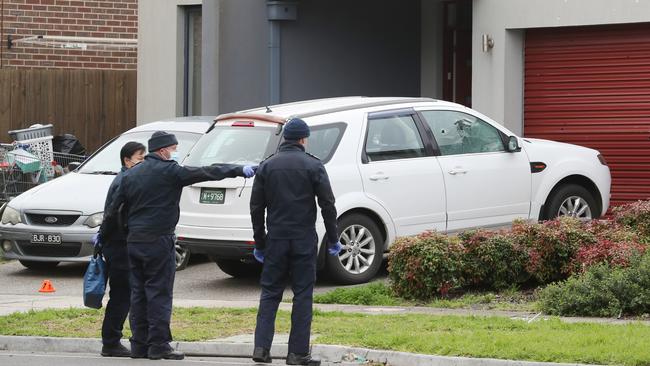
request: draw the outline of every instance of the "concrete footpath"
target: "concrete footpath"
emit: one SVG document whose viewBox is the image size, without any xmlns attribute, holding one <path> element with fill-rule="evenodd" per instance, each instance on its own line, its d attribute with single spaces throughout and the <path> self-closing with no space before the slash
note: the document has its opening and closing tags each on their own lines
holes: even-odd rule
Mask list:
<svg viewBox="0 0 650 366">
<path fill-rule="evenodd" d="M 425 307 L 367 306 L 359 305 L 314 304 L 314 308 L 321 311 L 334 312 L 372 314 L 413 314 L 478 316 L 497 316 L 532 321 L 549 318 L 536 313 L 511 311 L 466 309 L 452 309 Z M 32 310 L 84 308 L 81 296 L 58 296 L 54 294 L 14 295 L 0 295 L 0 316 L 18 312 L 27 312 Z M 181 299 L 174 299 L 174 306 L 183 308 L 194 307 L 217 308 L 257 308 L 258 301 L 195 300 Z M 571 323 L 588 322 L 607 324 L 626 324 L 632 322 L 639 322 L 650 325 L 650 320 L 600 318 L 578 317 L 561 317 L 563 321 Z M 290 311 L 292 305 L 288 303 L 281 303 L 280 309 Z"/>
<path fill-rule="evenodd" d="M 143 360 L 119 359 L 119 362 L 111 363 L 107 360 L 97 357 L 101 349 L 101 340 L 95 339 L 0 336 L 0 364 L 5 365 L 13 364 L 22 366 L 46 364 L 50 366 L 59 365 L 81 365 L 94 364 L 98 365 L 139 363 Z M 455 357 L 449 357 L 413 354 L 401 352 L 374 350 L 342 346 L 314 345 L 312 349 L 312 355 L 324 361 L 324 365 L 355 365 L 375 363 L 397 366 L 566 366 L 572 364 L 565 364 Z M 178 350 L 185 352 L 190 361 L 205 364 L 231 365 L 254 364 L 250 358 L 253 344 L 246 342 L 175 342 L 171 344 Z M 282 357 L 286 355 L 287 349 L 286 343 L 275 343 L 272 349 L 272 355 L 275 359 L 274 363 L 283 363 Z M 40 361 L 43 363 L 27 363 L 27 361 Z M 165 361 L 165 365 L 176 364 L 173 362 Z M 4 363 L 11 361 L 15 363 Z"/>
</svg>

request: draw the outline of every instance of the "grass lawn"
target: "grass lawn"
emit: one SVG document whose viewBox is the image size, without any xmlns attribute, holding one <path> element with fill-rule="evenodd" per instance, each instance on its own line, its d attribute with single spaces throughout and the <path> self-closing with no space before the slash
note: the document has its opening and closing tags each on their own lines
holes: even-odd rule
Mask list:
<svg viewBox="0 0 650 366">
<path fill-rule="evenodd" d="M 428 303 L 418 303 L 402 299 L 393 295 L 389 286 L 382 282 L 375 282 L 370 284 L 354 287 L 339 288 L 332 291 L 314 296 L 314 303 L 331 304 L 342 304 L 384 306 L 426 306 L 440 308 L 487 310 L 532 311 L 536 311 L 536 303 L 533 295 L 513 290 L 499 293 L 488 292 L 478 293 L 467 293 L 460 295 L 452 295 L 447 298 L 436 299 Z"/>
<path fill-rule="evenodd" d="M 316 311 L 314 315 L 313 333 L 318 335 L 316 342 L 322 344 L 334 344 L 393 350 L 426 354 L 556 362 L 644 366 L 650 365 L 650 326 L 641 324 L 613 325 L 587 323 L 571 324 L 555 319 L 530 323 L 501 317 L 482 317 L 436 316 L 419 314 L 381 315 L 371 315 Z M 82 337 L 100 337 L 102 311 L 79 309 L 69 309 L 16 314 L 0 317 L 0 335 L 24 335 Z M 254 329 L 256 309 L 234 309 L 176 308 L 174 312 L 172 328 L 176 341 L 203 341 L 235 335 L 252 333 Z M 288 332 L 290 315 L 281 311 L 278 315 L 277 332 Z"/>
</svg>

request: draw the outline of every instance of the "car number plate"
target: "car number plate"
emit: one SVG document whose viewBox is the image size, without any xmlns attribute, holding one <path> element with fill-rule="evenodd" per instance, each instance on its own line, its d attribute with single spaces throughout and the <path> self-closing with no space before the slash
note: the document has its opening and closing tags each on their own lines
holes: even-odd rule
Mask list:
<svg viewBox="0 0 650 366">
<path fill-rule="evenodd" d="M 61 236 L 60 234 L 32 234 L 31 237 L 31 243 L 34 244 L 60 244 L 62 243 Z"/>
<path fill-rule="evenodd" d="M 200 196 L 200 203 L 205 204 L 223 204 L 225 200 L 225 189 L 221 188 L 202 188 Z"/>
</svg>

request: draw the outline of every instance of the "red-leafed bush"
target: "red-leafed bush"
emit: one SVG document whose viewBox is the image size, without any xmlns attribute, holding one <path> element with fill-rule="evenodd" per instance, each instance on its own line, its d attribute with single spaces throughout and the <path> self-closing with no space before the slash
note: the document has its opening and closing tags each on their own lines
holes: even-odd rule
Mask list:
<svg viewBox="0 0 650 366">
<path fill-rule="evenodd" d="M 437 295 L 446 295 L 449 290 L 463 286 L 462 275 L 463 248 L 459 239 L 434 232 L 426 232 L 414 237 L 407 237 L 398 239 L 392 248 L 389 257 L 389 274 L 394 292 L 402 298 L 427 300 Z"/>
<path fill-rule="evenodd" d="M 579 248 L 586 245 L 591 245 L 597 241 L 596 237 L 585 229 L 583 222 L 573 219 L 565 218 L 539 223 L 530 223 L 519 221 L 515 222 L 511 231 L 515 241 L 521 246 L 527 248 L 528 255 L 527 272 L 540 283 L 548 283 L 567 278 L 573 272 L 573 260 Z"/>
<path fill-rule="evenodd" d="M 483 230 L 475 230 L 461 233 L 459 237 L 464 248 L 463 273 L 463 279 L 466 284 L 487 288 L 504 289 L 526 282 L 530 277 L 526 269 L 528 254 L 526 248 L 514 241 L 512 236 L 505 232 L 494 232 Z"/>
<path fill-rule="evenodd" d="M 645 246 L 636 242 L 624 241 L 613 241 L 609 239 L 599 239 L 595 244 L 584 246 L 578 249 L 574 262 L 574 268 L 576 272 L 583 272 L 593 265 L 600 264 L 606 264 L 612 267 L 627 267 L 633 259 L 643 255 L 646 249 Z"/>
<path fill-rule="evenodd" d="M 642 241 L 646 243 L 650 243 L 650 200 L 640 201 L 616 207 L 612 210 L 614 218 L 616 222 L 629 228 L 636 232 L 640 236 Z"/>
<path fill-rule="evenodd" d="M 472 286 L 484 288 L 501 289 L 522 284 L 532 279 L 541 285 L 567 279 L 570 275 L 583 273 L 593 266 L 602 265 L 611 268 L 625 268 L 644 253 L 650 240 L 650 202 L 639 202 L 615 210 L 615 221 L 607 220 L 584 222 L 570 218 L 562 218 L 541 223 L 515 221 L 511 229 L 498 232 L 479 230 L 465 232 L 453 237 L 433 232 L 428 232 L 414 237 L 400 238 L 391 249 L 389 257 L 389 274 L 394 292 L 405 298 L 425 300 L 439 294 L 445 295 L 449 290 Z"/>
</svg>

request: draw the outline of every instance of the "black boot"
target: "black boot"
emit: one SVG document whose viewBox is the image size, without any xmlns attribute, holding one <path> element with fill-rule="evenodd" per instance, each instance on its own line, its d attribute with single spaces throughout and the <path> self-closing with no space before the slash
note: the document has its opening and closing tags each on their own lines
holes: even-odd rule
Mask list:
<svg viewBox="0 0 650 366">
<path fill-rule="evenodd" d="M 116 345 L 109 346 L 105 345 L 102 348 L 101 355 L 104 357 L 130 357 L 131 355 L 131 351 L 120 343 Z"/>
<path fill-rule="evenodd" d="M 286 360 L 286 365 L 299 365 L 318 366 L 322 365 L 320 359 L 316 359 L 312 358 L 310 354 L 302 355 L 301 354 L 289 353 Z"/>
<path fill-rule="evenodd" d="M 162 359 L 173 360 L 183 360 L 185 356 L 184 352 L 176 351 L 170 349 L 161 353 L 156 353 L 149 351 L 148 358 L 151 360 L 158 360 Z"/>
<path fill-rule="evenodd" d="M 258 363 L 272 363 L 272 359 L 269 350 L 262 347 L 255 347 L 254 350 L 253 357 L 253 361 L 257 362 Z"/>
</svg>

